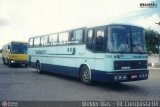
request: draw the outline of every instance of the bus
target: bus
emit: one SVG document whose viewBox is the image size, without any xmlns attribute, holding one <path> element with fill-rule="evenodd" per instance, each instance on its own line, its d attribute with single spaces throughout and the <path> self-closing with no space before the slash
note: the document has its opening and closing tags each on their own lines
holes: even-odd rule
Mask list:
<svg viewBox="0 0 160 107">
<path fill-rule="evenodd" d="M 147 60 L 148 58 L 146 50 L 145 39 L 144 28 L 137 26 L 133 25 L 121 24 L 110 24 L 106 25 L 89 27 L 85 27 L 68 30 L 66 31 L 49 34 L 29 38 L 28 57 L 28 62 L 31 67 L 35 68 L 38 73 L 46 72 L 44 71 L 76 77 L 86 84 L 90 84 L 94 81 L 103 82 L 120 82 L 133 81 L 144 80 L 148 79 L 149 69 L 148 71 L 147 65 L 148 61 Z"/>
<path fill-rule="evenodd" d="M 26 68 L 28 64 L 26 63 L 28 63 L 27 60 L 27 51 L 28 43 L 26 42 L 12 41 L 3 46 L 2 51 L 2 58 L 3 64 L 11 66 L 16 64 L 21 65 L 23 64 Z"/>
</svg>

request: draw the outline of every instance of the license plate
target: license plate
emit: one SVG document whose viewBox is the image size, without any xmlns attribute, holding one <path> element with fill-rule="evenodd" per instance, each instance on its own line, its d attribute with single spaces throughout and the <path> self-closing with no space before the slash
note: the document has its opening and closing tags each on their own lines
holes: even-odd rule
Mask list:
<svg viewBox="0 0 160 107">
<path fill-rule="evenodd" d="M 131 75 L 132 80 L 133 79 L 136 79 L 137 77 L 137 75 Z"/>
</svg>

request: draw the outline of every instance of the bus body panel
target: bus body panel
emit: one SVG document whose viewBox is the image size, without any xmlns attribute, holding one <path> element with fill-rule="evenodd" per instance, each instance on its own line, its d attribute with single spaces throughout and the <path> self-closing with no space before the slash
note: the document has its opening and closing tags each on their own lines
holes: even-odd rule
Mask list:
<svg viewBox="0 0 160 107">
<path fill-rule="evenodd" d="M 25 54 L 9 54 L 9 58 L 10 60 L 21 61 L 27 61 L 27 55 Z"/>
<path fill-rule="evenodd" d="M 25 52 L 27 52 L 27 43 L 23 42 L 13 41 L 3 46 L 2 53 L 2 61 L 3 59 L 4 63 L 9 64 L 11 63 L 12 64 L 27 64 L 28 62 L 27 63 L 27 58 L 28 58 L 26 53 Z M 23 45 L 25 45 L 25 48 L 22 48 L 22 44 Z M 14 52 L 16 49 L 17 53 Z M 21 48 L 16 47 L 18 46 L 21 47 Z M 10 48 L 13 47 L 14 47 L 14 49 Z M 24 51 L 24 52 L 23 54 L 22 51 Z M 16 46 L 13 45 L 17 44 L 16 45 Z M 18 52 L 19 50 L 20 52 L 21 53 Z"/>
<path fill-rule="evenodd" d="M 59 51 L 56 51 L 57 47 L 47 47 L 39 49 L 35 48 L 30 48 L 28 51 L 29 56 L 30 58 L 31 56 L 30 61 L 34 67 L 35 68 L 36 61 L 39 60 L 41 64 L 41 69 L 45 71 L 52 72 L 59 74 L 62 74 L 75 77 L 79 77 L 79 70 L 81 65 L 83 64 L 87 64 L 90 69 L 91 67 L 91 77 L 93 81 L 107 82 L 116 82 L 114 79 L 114 75 L 124 75 L 124 74 L 128 76 L 128 79 L 119 81 L 118 82 L 130 81 L 143 80 L 147 79 L 149 77 L 147 76 L 143 78 L 139 78 L 140 73 L 141 74 L 143 75 L 147 74 L 148 76 L 148 71 L 145 67 L 141 69 L 131 69 L 125 68 L 124 64 L 122 67 L 122 69 L 118 70 L 114 70 L 114 62 L 117 61 L 127 61 L 126 64 L 129 62 L 140 61 L 147 61 L 147 55 L 145 54 L 126 54 L 125 56 L 122 54 L 113 54 L 107 53 L 105 54 L 99 53 L 94 56 L 95 55 L 91 52 L 85 49 L 85 45 L 80 45 L 77 47 L 73 45 L 71 46 L 63 46 L 59 47 L 59 50 L 63 50 L 63 53 Z M 76 52 L 73 54 L 70 52 L 68 52 L 68 48 L 74 48 Z M 132 80 L 130 76 L 133 74 L 138 76 L 137 77 L 136 80 L 134 77 Z M 37 54 L 35 53 L 40 52 Z M 147 64 L 147 63 L 148 62 L 144 63 Z M 138 66 L 138 64 L 135 65 Z"/>
<path fill-rule="evenodd" d="M 87 63 L 89 67 L 94 67 L 94 61 L 93 54 L 94 56 L 93 52 L 91 57 L 90 53 L 91 55 L 91 52 L 85 52 L 85 45 L 79 45 L 79 46 L 75 48 L 75 46 L 63 46 L 59 47 L 59 50 L 62 50 L 63 52 L 58 51 L 57 48 L 58 47 L 47 47 L 39 49 L 37 48 L 32 48 L 28 49 L 28 61 L 31 62 L 31 66 L 35 68 L 37 60 L 38 61 L 40 61 L 41 65 L 41 69 L 45 71 L 53 72 L 57 73 L 64 74 L 72 76 L 79 77 L 79 67 L 83 64 Z M 83 57 L 87 55 L 84 54 L 88 54 L 88 57 Z M 71 48 L 71 53 L 70 51 Z"/>
<path fill-rule="evenodd" d="M 120 82 L 131 81 L 144 80 L 148 79 L 148 76 L 149 72 L 147 68 L 147 54 L 145 53 L 139 52 L 135 53 L 126 51 L 126 52 L 117 51 L 118 49 L 117 47 L 111 48 L 113 46 L 110 46 L 107 52 L 107 47 L 103 52 L 99 51 L 95 51 L 95 44 L 91 48 L 92 43 L 87 46 L 87 40 L 82 44 L 71 44 L 66 42 L 63 45 L 64 41 L 61 45 L 61 43 L 55 45 L 37 46 L 38 47 L 34 46 L 34 42 L 31 42 L 31 47 L 28 48 L 28 62 L 29 62 L 31 66 L 35 68 L 36 66 L 37 61 L 39 61 L 41 65 L 41 70 L 61 74 L 77 77 L 81 76 L 80 75 L 80 70 L 81 65 L 85 65 L 90 69 L 91 73 L 91 80 L 95 81 L 106 82 Z M 118 39 L 120 40 L 121 38 L 117 36 L 117 35 L 121 34 L 120 30 L 126 29 L 120 26 L 118 27 L 111 26 L 110 31 L 110 35 L 108 36 L 115 36 L 114 38 L 118 37 L 117 38 L 116 42 L 111 45 L 117 45 L 118 47 Z M 135 29 L 127 28 L 127 32 L 129 32 L 129 34 L 132 29 L 134 31 L 133 32 L 137 31 L 138 27 L 136 28 L 134 25 Z M 142 30 L 138 33 L 133 33 L 133 36 L 136 37 L 141 34 L 142 34 Z M 126 33 L 126 37 L 129 42 L 127 42 L 128 44 L 133 41 L 130 39 L 132 38 L 128 39 L 128 33 Z M 29 39 L 35 39 L 39 38 L 39 43 L 42 37 L 40 35 L 39 37 L 31 38 Z M 94 40 L 92 40 L 93 44 L 95 43 L 96 40 L 94 36 Z M 99 34 L 104 34 L 100 29 Z M 136 52 L 136 50 L 140 50 L 139 46 L 134 51 Z M 87 28 L 86 32 L 90 30 L 90 28 Z M 111 40 L 111 37 L 109 38 L 105 37 L 108 39 L 106 40 Z M 123 51 L 125 46 L 121 46 Z M 84 34 L 85 40 L 87 34 Z M 49 34 L 47 41 L 49 41 Z M 105 43 L 105 45 L 110 45 L 107 43 Z M 113 32 L 114 30 L 113 35 L 112 34 L 112 30 Z M 102 28 L 100 27 L 101 28 L 96 28 L 98 29 Z M 113 39 L 112 42 L 114 42 Z M 99 30 L 94 30 L 97 31 Z"/>
</svg>

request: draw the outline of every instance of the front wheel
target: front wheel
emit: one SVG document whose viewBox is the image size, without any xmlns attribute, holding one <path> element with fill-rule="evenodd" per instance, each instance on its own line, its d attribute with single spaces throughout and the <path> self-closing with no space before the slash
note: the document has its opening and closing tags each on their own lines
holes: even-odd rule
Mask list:
<svg viewBox="0 0 160 107">
<path fill-rule="evenodd" d="M 8 66 L 12 67 L 12 64 L 10 60 L 8 58 L 7 60 Z"/>
<path fill-rule="evenodd" d="M 3 64 L 6 65 L 7 64 L 4 57 L 2 57 Z"/>
<path fill-rule="evenodd" d="M 89 85 L 92 84 L 91 75 L 91 73 L 88 67 L 87 66 L 83 66 L 81 69 L 80 74 L 80 78 L 82 82 Z"/>
</svg>

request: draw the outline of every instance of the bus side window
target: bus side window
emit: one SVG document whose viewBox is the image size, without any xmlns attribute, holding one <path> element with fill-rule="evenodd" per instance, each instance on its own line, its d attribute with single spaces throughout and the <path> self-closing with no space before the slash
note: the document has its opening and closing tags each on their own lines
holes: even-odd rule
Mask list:
<svg viewBox="0 0 160 107">
<path fill-rule="evenodd" d="M 43 46 L 47 46 L 48 44 L 48 36 L 44 36 L 42 37 L 41 38 L 41 45 Z"/>
<path fill-rule="evenodd" d="M 40 37 L 36 37 L 35 39 L 34 37 L 34 46 L 38 46 L 36 47 L 40 46 Z"/>
<path fill-rule="evenodd" d="M 74 43 L 82 43 L 83 41 L 83 36 L 84 32 L 83 29 L 78 29 L 80 30 L 76 30 L 73 32 L 72 41 L 74 41 Z"/>
<path fill-rule="evenodd" d="M 97 30 L 96 33 L 96 43 L 95 47 L 96 49 L 94 50 L 99 51 L 104 51 L 104 30 Z"/>
<path fill-rule="evenodd" d="M 91 50 L 94 50 L 94 31 L 95 30 L 92 29 L 88 30 L 87 39 L 87 48 Z"/>
<path fill-rule="evenodd" d="M 49 34 L 48 43 L 50 45 L 57 45 L 58 41 L 58 34 L 51 34 L 50 36 Z"/>
<path fill-rule="evenodd" d="M 29 47 L 33 47 L 33 38 L 32 38 L 30 39 L 29 40 Z"/>
<path fill-rule="evenodd" d="M 61 32 L 63 33 L 59 33 L 59 44 L 67 44 L 69 37 L 69 32 Z"/>
</svg>

